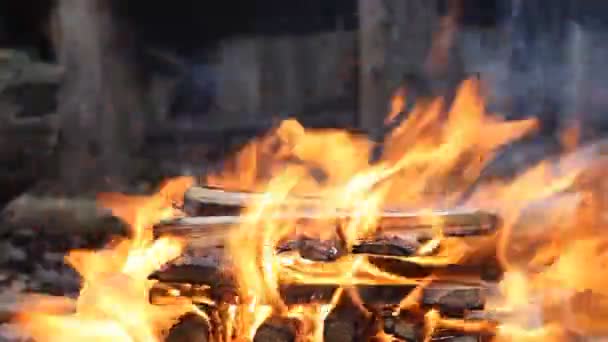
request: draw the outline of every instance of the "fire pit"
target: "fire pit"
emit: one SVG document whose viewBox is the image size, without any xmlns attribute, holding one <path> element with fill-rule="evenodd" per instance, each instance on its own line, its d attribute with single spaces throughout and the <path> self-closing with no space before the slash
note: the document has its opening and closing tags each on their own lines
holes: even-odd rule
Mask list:
<svg viewBox="0 0 608 342">
<path fill-rule="evenodd" d="M 19 327 L 41 341 L 89 340 L 102 341 L 393 341 L 561 341 L 573 337 L 605 334 L 604 282 L 596 280 L 606 266 L 606 241 L 597 235 L 603 225 L 601 173 L 582 173 L 598 160 L 602 150 L 596 144 L 543 163 L 507 180 L 480 181 L 482 172 L 500 147 L 536 128 L 534 120 L 507 122 L 486 114 L 474 81 L 465 82 L 448 112 L 440 100 L 414 109 L 383 141 L 382 155 L 370 162 L 373 145 L 362 136 L 340 131 L 309 131 L 294 121 L 284 121 L 277 130 L 247 146 L 237 157 L 234 168 L 207 177 L 203 183 L 187 179 L 167 183 L 156 195 L 135 197 L 114 194 L 100 196 L 102 204 L 131 225 L 131 238 L 115 241 L 102 251 L 73 251 L 66 258 L 83 278 L 83 286 L 71 312 L 52 310 L 49 305 L 31 306 L 17 317 Z"/>
<path fill-rule="evenodd" d="M 380 333 L 387 334 L 404 334 L 401 338 L 415 340 L 424 335 L 424 317 L 434 310 L 446 316 L 463 319 L 466 314 L 483 309 L 485 293 L 490 287 L 483 279 L 483 275 L 498 274 L 494 262 L 483 265 L 443 264 L 440 260 L 441 244 L 432 242 L 433 237 L 440 224 L 444 236 L 466 239 L 492 236 L 501 223 L 497 216 L 481 211 L 465 210 L 426 212 L 385 211 L 379 219 L 380 230 L 348 247 L 348 242 L 340 239 L 341 225 L 353 220 L 346 212 L 338 213 L 330 220 L 321 213 L 313 213 L 315 200 L 294 198 L 292 202 L 301 201 L 302 211 L 296 219 L 293 214 L 276 220 L 295 221 L 306 226 L 307 221 L 326 220 L 327 230 L 336 229 L 336 240 L 322 240 L 302 237 L 284 242 L 277 247 L 277 256 L 296 254 L 317 268 L 330 267 L 346 258 L 365 258 L 386 276 L 364 276 L 348 285 L 348 291 L 343 293 L 345 288 L 327 278 L 282 285 L 279 290 L 282 301 L 289 306 L 313 306 L 337 305 L 336 315 L 359 325 L 351 327 L 350 340 L 357 338 L 370 338 Z M 228 237 L 229 227 L 239 224 L 243 219 L 239 216 L 212 216 L 208 208 L 216 208 L 219 214 L 228 213 L 261 195 L 249 193 L 240 193 L 195 187 L 186 192 L 185 202 L 191 213 L 200 213 L 196 208 L 207 208 L 206 216 L 184 217 L 157 225 L 153 230 L 157 236 L 169 235 L 186 239 L 187 245 L 184 255 L 151 276 L 158 281 L 151 290 L 151 302 L 158 305 L 170 305 L 177 301 L 192 301 L 220 322 L 212 320 L 205 330 L 213 335 L 221 334 L 217 327 L 223 327 L 227 323 L 222 321 L 237 305 L 243 305 L 228 261 L 215 257 L 218 248 L 222 248 Z M 288 331 L 298 328 L 294 322 L 278 320 L 274 325 Z M 420 286 L 432 274 L 454 281 L 433 282 Z M 484 332 L 468 335 L 464 332 L 451 331 L 453 337 L 481 337 Z M 293 340 L 295 332 L 285 334 L 280 340 Z M 447 338 L 449 332 L 439 329 L 435 335 Z M 416 306 L 416 310 L 402 312 L 403 305 Z M 365 308 L 366 313 L 355 314 L 358 305 Z"/>
</svg>

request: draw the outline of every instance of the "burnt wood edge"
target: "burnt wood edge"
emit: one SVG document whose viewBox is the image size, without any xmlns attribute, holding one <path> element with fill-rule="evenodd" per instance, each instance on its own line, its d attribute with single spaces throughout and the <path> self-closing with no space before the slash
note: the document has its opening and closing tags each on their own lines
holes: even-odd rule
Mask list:
<svg viewBox="0 0 608 342">
<path fill-rule="evenodd" d="M 464 311 L 479 312 L 484 309 L 485 301 L 488 288 L 484 285 L 445 283 L 438 283 L 430 285 L 423 290 L 422 305 L 429 307 L 436 307 L 445 312 L 453 312 L 457 315 L 464 315 Z M 208 299 L 229 304 L 238 304 L 238 297 L 235 287 L 229 284 L 208 285 L 177 282 L 156 282 L 150 291 L 150 302 L 158 305 L 169 304 L 181 298 L 191 299 L 195 304 L 208 305 Z M 283 299 L 288 305 L 309 304 L 326 304 L 331 302 L 334 293 L 337 289 L 338 285 L 283 285 L 280 290 Z M 416 288 L 412 285 L 356 285 L 356 289 L 365 304 L 373 306 L 397 305 L 410 293 Z"/>
</svg>

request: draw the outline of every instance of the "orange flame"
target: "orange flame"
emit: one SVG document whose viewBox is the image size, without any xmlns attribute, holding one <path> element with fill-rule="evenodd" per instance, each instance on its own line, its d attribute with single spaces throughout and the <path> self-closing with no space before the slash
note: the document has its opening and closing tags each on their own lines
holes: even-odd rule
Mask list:
<svg viewBox="0 0 608 342">
<path fill-rule="evenodd" d="M 603 172 L 585 174 L 600 153 L 598 147 L 576 150 L 559 158 L 541 163 L 509 181 L 482 182 L 479 177 L 501 147 L 537 129 L 536 120 L 508 122 L 487 113 L 476 80 L 464 81 L 450 109 L 439 99 L 423 106 L 415 106 L 407 119 L 387 137 L 381 159 L 372 165 L 369 161 L 370 142 L 363 136 L 338 130 L 307 130 L 294 120 L 284 121 L 275 131 L 245 147 L 233 162 L 235 168 L 207 177 L 208 184 L 261 192 L 259 198 L 244 210 L 242 223 L 231 229 L 225 250 L 233 266 L 239 302 L 226 308 L 222 341 L 253 341 L 257 330 L 270 316 L 299 320 L 298 341 L 321 341 L 324 321 L 346 295 L 364 311 L 357 285 L 412 285 L 415 291 L 401 301 L 398 312 L 415 312 L 424 323 L 424 339 L 428 341 L 440 329 L 494 333 L 497 341 L 561 341 L 570 333 L 597 333 L 605 330 L 608 302 L 600 271 L 605 267 L 607 244 L 597 234 L 602 224 L 602 194 L 595 185 Z M 159 310 L 147 302 L 149 286 L 146 276 L 182 252 L 181 242 L 167 237 L 152 242 L 149 227 L 160 220 L 178 215 L 171 206 L 193 181 L 187 178 L 166 185 L 157 196 L 132 198 L 114 194 L 99 198 L 133 226 L 132 240 L 124 241 L 98 253 L 79 251 L 71 253 L 68 260 L 85 278 L 75 315 L 29 314 L 19 319 L 23 326 L 44 341 L 52 334 L 104 341 L 157 341 L 178 315 L 195 310 L 189 303 Z M 465 205 L 496 213 L 504 220 L 497 234 L 481 238 L 456 238 L 445 236 L 444 222 L 430 215 L 436 228 L 431 238 L 409 257 L 385 257 L 421 266 L 441 267 L 496 255 L 506 272 L 497 292 L 490 295 L 488 310 L 502 314 L 492 322 L 450 319 L 419 304 L 425 288 L 444 276 L 439 272 L 430 276 L 406 277 L 378 266 L 369 255 L 347 253 L 330 262 L 311 261 L 294 252 L 278 253 L 278 245 L 302 235 L 335 241 L 348 251 L 358 242 L 379 232 L 379 222 L 387 209 L 418 209 L 422 216 L 427 209 L 442 209 Z M 281 293 L 281 285 L 334 285 L 338 288 L 330 302 L 291 306 Z M 314 195 L 318 200 L 304 208 L 321 219 L 301 221 L 302 208 L 288 200 L 295 194 Z M 404 107 L 403 94 L 396 94 L 390 116 Z M 487 285 L 478 278 L 461 276 L 454 279 Z M 377 338 L 388 339 L 387 334 L 377 333 Z"/>
<path fill-rule="evenodd" d="M 67 262 L 79 272 L 83 279 L 80 295 L 74 304 L 76 311 L 72 314 L 53 314 L 54 310 L 45 309 L 28 311 L 17 317 L 17 322 L 37 341 L 75 341 L 79 340 L 96 341 L 162 341 L 162 335 L 173 325 L 176 320 L 187 312 L 195 310 L 192 305 L 182 304 L 165 307 L 152 306 L 149 301 L 149 290 L 153 284 L 147 277 L 165 263 L 179 256 L 182 252 L 182 241 L 170 238 L 162 238 L 152 242 L 149 238 L 148 230 L 156 221 L 172 216 L 171 196 L 176 188 L 181 188 L 188 180 L 179 179 L 171 183 L 167 183 L 155 196 L 131 198 L 117 194 L 100 196 L 104 205 L 110 205 L 116 215 L 120 216 L 128 222 L 133 229 L 132 239 L 117 241 L 102 251 L 72 251 L 66 258 Z M 46 306 L 43 300 L 39 305 Z"/>
</svg>

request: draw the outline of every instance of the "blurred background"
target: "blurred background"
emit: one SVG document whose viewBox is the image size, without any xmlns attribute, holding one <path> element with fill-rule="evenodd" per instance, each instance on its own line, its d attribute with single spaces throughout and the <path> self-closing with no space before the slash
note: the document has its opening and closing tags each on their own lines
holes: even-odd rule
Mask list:
<svg viewBox="0 0 608 342">
<path fill-rule="evenodd" d="M 283 119 L 295 118 L 307 128 L 340 128 L 365 134 L 380 144 L 388 129 L 384 122 L 393 94 L 400 91 L 406 95 L 406 106 L 400 118 L 407 117 L 410 104 L 439 96 L 449 103 L 461 81 L 475 77 L 481 83 L 488 110 L 511 120 L 537 116 L 542 124 L 538 133 L 505 147 L 482 176 L 508 177 L 524 167 L 562 151 L 564 139 L 574 134 L 584 141 L 603 137 L 608 128 L 608 2 L 604 0 L 290 0 L 237 1 L 83 0 L 6 0 L 0 2 L 0 302 L 16 293 L 30 291 L 62 295 L 78 293 L 79 277 L 62 259 L 68 249 L 102 247 L 113 231 L 124 230 L 122 223 L 96 209 L 95 194 L 106 191 L 149 193 L 164 179 L 185 175 L 201 176 L 222 166 L 223 161 L 250 140 L 267 132 Z"/>
<path fill-rule="evenodd" d="M 474 77 L 482 81 L 489 110 L 511 119 L 533 116 L 543 118 L 541 133 L 523 149 L 533 156 L 546 154 L 561 131 L 577 122 L 583 137 L 596 137 L 608 122 L 604 113 L 608 105 L 608 77 L 604 63 L 608 5 L 599 0 L 466 0 L 334 0 L 204 2 L 185 0 L 169 4 L 165 1 L 55 0 L 26 0 L 0 2 L 0 194 L 1 205 L 28 191 L 56 196 L 82 196 L 104 190 L 143 191 L 154 186 L 158 180 L 177 175 L 199 175 L 252 138 L 267 131 L 281 119 L 295 117 L 307 127 L 339 127 L 366 133 L 380 141 L 391 95 L 399 88 L 408 88 L 408 104 L 418 97 L 442 96 L 448 101 L 461 80 Z"/>
</svg>

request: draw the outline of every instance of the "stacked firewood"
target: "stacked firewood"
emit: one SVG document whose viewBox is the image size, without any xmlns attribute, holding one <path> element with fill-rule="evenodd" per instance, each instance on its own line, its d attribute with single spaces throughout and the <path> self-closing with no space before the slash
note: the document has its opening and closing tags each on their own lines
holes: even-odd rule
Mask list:
<svg viewBox="0 0 608 342">
<path fill-rule="evenodd" d="M 455 209 L 426 213 L 387 210 L 382 213 L 377 233 L 356 242 L 350 249 L 339 241 L 327 241 L 306 237 L 297 237 L 277 247 L 277 253 L 298 252 L 301 257 L 310 261 L 330 263 L 348 254 L 364 254 L 381 269 L 397 275 L 415 278 L 435 277 L 439 280 L 425 286 L 420 297 L 421 312 L 399 312 L 399 303 L 417 287 L 410 284 L 357 285 L 356 289 L 366 309 L 371 315 L 361 313 L 351 299 L 343 299 L 326 321 L 325 341 L 350 341 L 365 340 L 377 335 L 381 331 L 407 341 L 420 341 L 425 331 L 424 314 L 433 308 L 446 317 L 461 319 L 468 315 L 472 317 L 484 308 L 486 294 L 491 288 L 488 284 L 497 279 L 501 272 L 491 252 L 486 257 L 452 265 L 426 266 L 407 261 L 404 257 L 415 256 L 423 245 L 433 238 L 437 230 L 434 225 L 441 224 L 444 236 L 466 239 L 491 238 L 501 223 L 496 215 L 479 210 Z M 223 249 L 230 228 L 245 220 L 239 213 L 245 206 L 258 198 L 259 194 L 202 187 L 195 187 L 186 192 L 183 208 L 187 216 L 159 224 L 154 231 L 157 236 L 168 235 L 183 237 L 188 242 L 184 255 L 152 276 L 159 281 L 151 292 L 151 301 L 160 306 L 168 303 L 185 296 L 207 310 L 215 311 L 239 302 L 236 285 Z M 329 303 L 339 286 L 331 284 L 297 285 L 280 285 L 281 294 L 286 305 Z M 199 341 L 222 322 L 212 320 L 212 327 L 194 317 L 188 317 L 175 327 L 168 340 L 176 341 Z M 271 318 L 257 331 L 256 341 L 294 341 L 297 329 L 283 319 Z M 433 334 L 434 339 L 460 341 L 475 341 L 486 338 L 479 333 L 473 334 L 439 328 Z M 296 218 L 291 215 L 284 219 L 301 222 L 319 219 L 313 210 L 305 210 Z M 313 207 L 318 199 L 307 197 L 289 199 L 297 202 L 304 207 Z M 349 219 L 348 213 L 336 212 L 337 221 Z M 429 220 L 429 215 L 436 216 L 437 220 Z M 210 299 L 215 305 L 208 306 Z"/>
<path fill-rule="evenodd" d="M 58 122 L 56 94 L 65 71 L 59 65 L 43 62 L 30 57 L 24 51 L 8 49 L 0 49 L 0 181 L 3 191 L 0 195 L 0 205 L 20 192 L 42 176 L 46 174 L 50 167 L 53 152 L 58 140 Z"/>
</svg>

